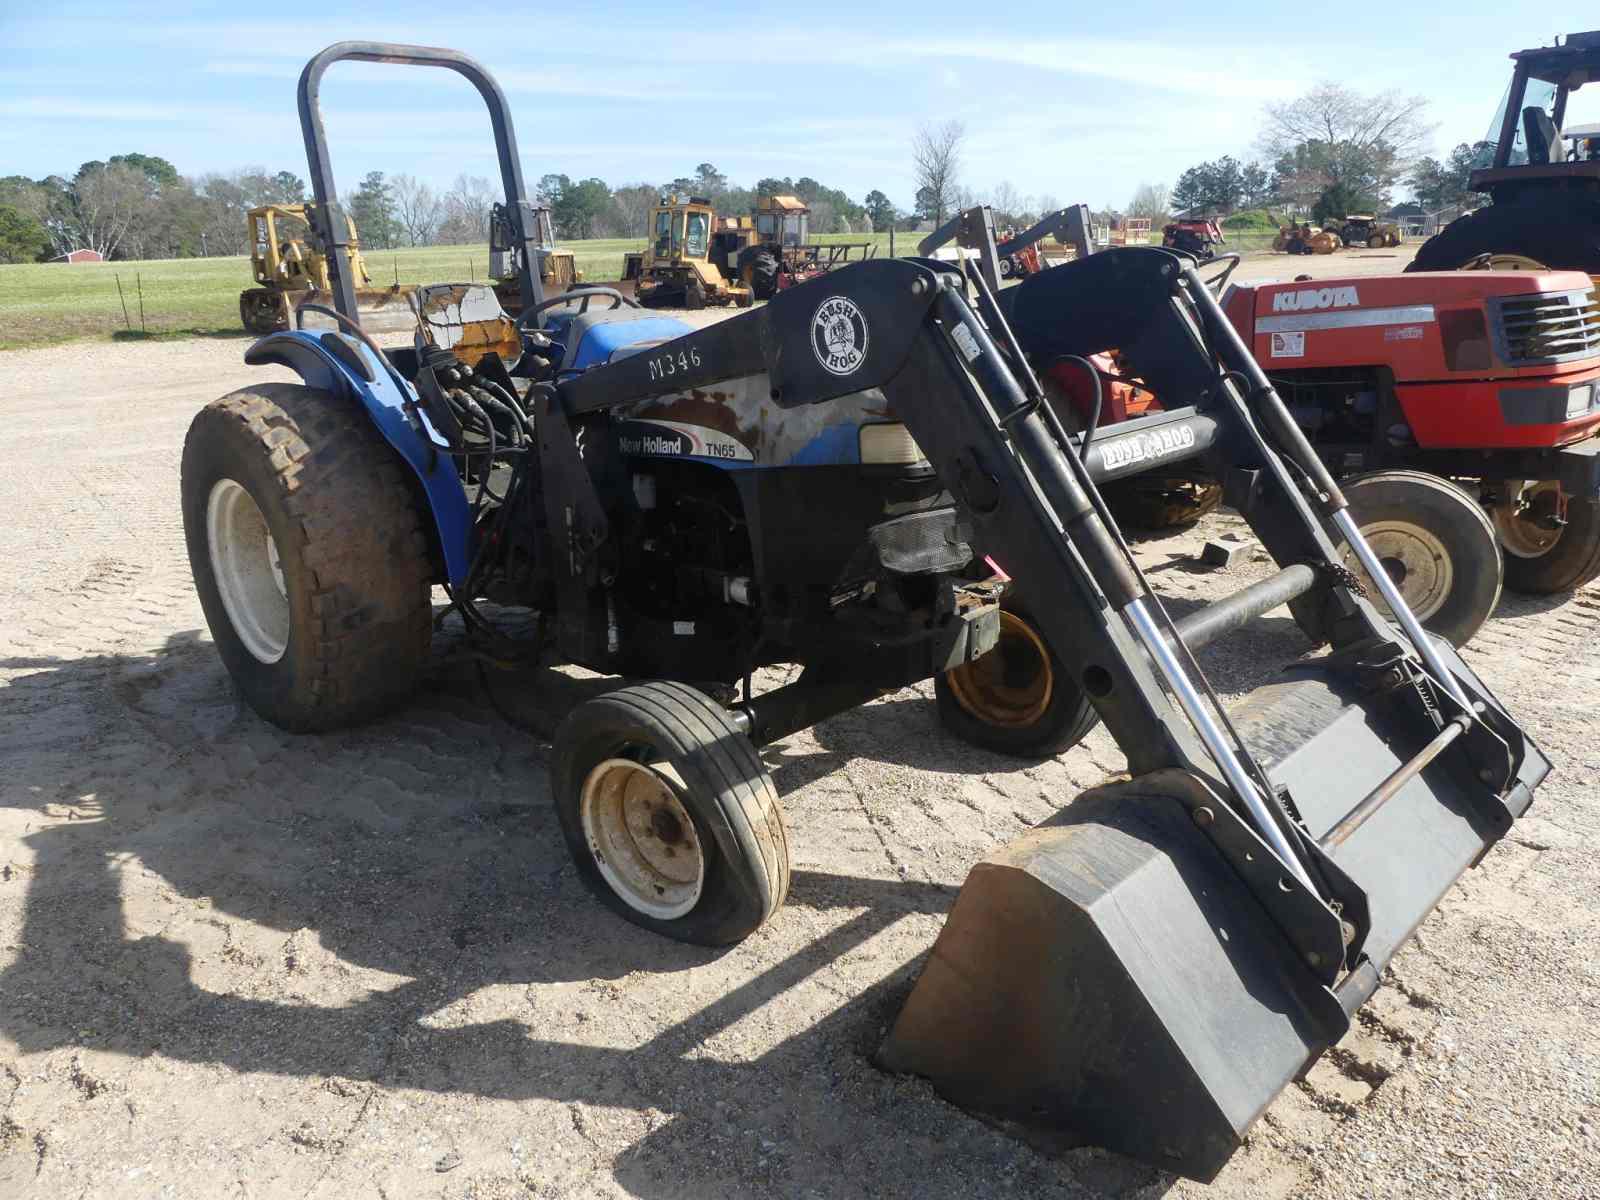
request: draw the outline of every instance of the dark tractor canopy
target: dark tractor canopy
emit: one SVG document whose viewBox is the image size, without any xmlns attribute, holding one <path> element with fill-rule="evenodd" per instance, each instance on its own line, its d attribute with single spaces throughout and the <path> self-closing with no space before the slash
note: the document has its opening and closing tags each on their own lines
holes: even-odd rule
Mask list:
<svg viewBox="0 0 1600 1200">
<path fill-rule="evenodd" d="M 1600 185 L 1600 164 L 1589 157 L 1589 138 L 1576 138 L 1565 128 L 1569 98 L 1573 92 L 1600 78 L 1600 30 L 1571 34 L 1552 46 L 1520 50 L 1510 55 L 1514 63 L 1513 77 L 1481 145 L 1471 180 L 1472 189 L 1497 195 L 1537 179 L 1536 186 L 1575 186 L 1584 191 Z"/>
</svg>

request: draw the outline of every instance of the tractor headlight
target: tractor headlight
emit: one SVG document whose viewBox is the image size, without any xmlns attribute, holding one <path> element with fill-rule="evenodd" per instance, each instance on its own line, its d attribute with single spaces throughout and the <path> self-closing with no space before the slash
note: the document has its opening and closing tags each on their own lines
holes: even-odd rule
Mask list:
<svg viewBox="0 0 1600 1200">
<path fill-rule="evenodd" d="M 1585 383 L 1569 389 L 1565 416 L 1568 420 L 1587 415 L 1594 402 L 1595 386 L 1591 383 Z"/>
<path fill-rule="evenodd" d="M 859 438 L 860 460 L 862 464 L 911 465 L 926 464 L 926 456 L 917 444 L 904 424 L 896 422 L 865 425 L 860 429 Z"/>
</svg>

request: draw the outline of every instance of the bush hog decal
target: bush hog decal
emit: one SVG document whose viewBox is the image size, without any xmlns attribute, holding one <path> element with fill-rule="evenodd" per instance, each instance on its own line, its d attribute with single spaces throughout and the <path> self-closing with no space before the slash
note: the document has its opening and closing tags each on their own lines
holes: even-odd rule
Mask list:
<svg viewBox="0 0 1600 1200">
<path fill-rule="evenodd" d="M 714 429 L 685 423 L 659 420 L 645 421 L 624 422 L 618 429 L 619 449 L 627 455 L 704 457 L 727 461 L 753 461 L 752 452 L 740 442 Z"/>
<path fill-rule="evenodd" d="M 841 376 L 852 374 L 860 367 L 865 358 L 869 335 L 865 317 L 854 302 L 843 296 L 834 296 L 823 301 L 814 315 L 812 323 L 812 342 L 817 361 L 830 373 Z"/>
<path fill-rule="evenodd" d="M 1186 452 L 1195 445 L 1194 431 L 1185 425 L 1176 427 L 1121 437 L 1108 436 L 1093 445 L 1094 452 L 1098 453 L 1103 470 L 1112 471 L 1140 462 L 1153 462 Z"/>
<path fill-rule="evenodd" d="M 1294 358 L 1303 357 L 1305 353 L 1305 333 L 1300 331 L 1271 334 L 1271 344 L 1270 355 L 1274 358 Z"/>
</svg>

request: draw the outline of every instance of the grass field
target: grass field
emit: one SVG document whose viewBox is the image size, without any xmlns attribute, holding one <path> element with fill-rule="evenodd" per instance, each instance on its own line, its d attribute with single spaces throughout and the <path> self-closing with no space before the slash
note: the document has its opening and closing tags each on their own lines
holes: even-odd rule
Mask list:
<svg viewBox="0 0 1600 1200">
<path fill-rule="evenodd" d="M 238 293 L 252 284 L 248 258 L 230 257 L 105 263 L 0 265 L 0 349 L 13 349 L 84 337 L 208 336 L 245 335 L 238 321 Z M 367 253 L 368 267 L 375 285 L 482 280 L 487 277 L 487 245 L 411 248 Z M 574 253 L 585 280 L 600 282 L 620 278 L 624 252 L 643 248 L 643 239 L 600 239 L 562 243 Z M 875 240 L 882 255 L 888 251 L 888 234 L 823 236 L 821 242 Z M 915 235 L 896 235 L 896 250 L 902 254 L 914 252 Z"/>
<path fill-rule="evenodd" d="M 0 265 L 0 351 L 86 337 L 245 336 L 238 319 L 238 293 L 252 284 L 248 258 L 234 257 L 104 263 Z M 477 245 L 369 251 L 367 264 L 375 285 L 484 280 L 487 276 L 487 246 Z M 643 248 L 643 239 L 599 239 L 562 243 L 574 252 L 585 281 L 602 282 L 619 278 L 625 251 Z M 822 243 L 873 241 L 880 256 L 889 253 L 888 233 L 820 236 Z M 1244 252 L 1267 248 L 1271 234 L 1230 235 L 1228 249 Z M 902 255 L 915 253 L 917 234 L 896 234 L 895 250 Z"/>
</svg>

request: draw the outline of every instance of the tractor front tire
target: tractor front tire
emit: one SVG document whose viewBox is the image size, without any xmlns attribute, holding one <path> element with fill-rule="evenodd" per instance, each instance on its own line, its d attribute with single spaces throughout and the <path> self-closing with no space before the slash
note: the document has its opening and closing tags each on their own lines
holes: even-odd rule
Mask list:
<svg viewBox="0 0 1600 1200">
<path fill-rule="evenodd" d="M 1407 272 L 1457 270 L 1488 256 L 1498 256 L 1551 269 L 1570 269 L 1600 275 L 1600 206 L 1520 204 L 1493 204 L 1455 220 L 1421 245 Z"/>
<path fill-rule="evenodd" d="M 608 907 L 634 924 L 682 942 L 713 946 L 737 943 L 763 925 L 785 901 L 790 875 L 788 834 L 774 785 L 753 743 L 739 731 L 726 709 L 698 690 L 672 681 L 628 686 L 578 705 L 561 723 L 552 742 L 550 765 L 557 815 L 581 879 Z"/>
<path fill-rule="evenodd" d="M 1566 501 L 1565 524 L 1552 526 L 1553 504 L 1560 486 L 1551 481 L 1539 484 L 1496 506 L 1494 520 L 1504 554 L 1506 585 L 1515 591 L 1531 594 L 1557 594 L 1573 591 L 1600 576 L 1600 496 L 1570 497 Z"/>
<path fill-rule="evenodd" d="M 1008 595 L 1002 603 L 1000 635 L 997 645 L 978 659 L 935 677 L 934 684 L 938 716 L 945 729 L 968 743 L 999 754 L 1037 760 L 1056 756 L 1080 742 L 1099 722 L 1096 710 L 1021 603 Z"/>
<path fill-rule="evenodd" d="M 260 716 L 291 732 L 325 731 L 372 719 L 410 696 L 430 651 L 432 566 L 422 515 L 404 476 L 405 467 L 357 403 L 300 385 L 268 383 L 233 392 L 203 408 L 190 425 L 182 457 L 180 493 L 187 548 L 195 587 L 220 656 L 244 698 Z"/>
<path fill-rule="evenodd" d="M 263 336 L 289 328 L 288 306 L 282 292 L 264 288 L 242 290 L 239 299 L 239 308 L 242 325 L 246 331 L 258 336 Z"/>
<path fill-rule="evenodd" d="M 1341 483 L 1353 517 L 1423 627 L 1461 648 L 1475 635 L 1496 608 L 1506 573 L 1493 523 L 1475 498 L 1443 478 L 1418 470 L 1387 470 L 1354 477 Z M 1364 575 L 1351 549 L 1342 547 L 1342 562 L 1364 580 L 1370 600 L 1382 611 L 1387 611 L 1374 585 Z"/>
</svg>

